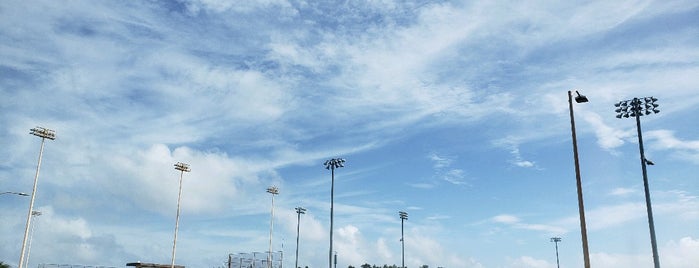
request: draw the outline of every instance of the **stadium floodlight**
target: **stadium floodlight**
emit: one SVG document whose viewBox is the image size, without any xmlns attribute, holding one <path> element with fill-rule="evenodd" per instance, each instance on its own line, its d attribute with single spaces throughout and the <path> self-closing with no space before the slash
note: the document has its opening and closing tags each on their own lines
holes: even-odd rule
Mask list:
<svg viewBox="0 0 699 268">
<path fill-rule="evenodd" d="M 550 241 L 555 243 L 556 255 L 557 267 L 560 268 L 559 258 L 558 249 L 558 243 L 562 241 L 563 240 L 559 237 L 552 237 L 551 239 L 550 237 Z"/>
<path fill-rule="evenodd" d="M 331 170 L 331 191 L 330 214 L 330 234 L 329 238 L 330 242 L 329 251 L 329 268 L 332 268 L 333 248 L 333 217 L 334 209 L 333 211 L 334 203 L 334 172 L 336 168 L 344 167 L 345 159 L 339 158 L 335 158 L 325 161 L 324 165 L 326 169 Z"/>
<path fill-rule="evenodd" d="M 301 207 L 296 207 L 295 210 L 297 214 L 297 230 L 296 247 L 296 251 L 295 266 L 293 267 L 299 267 L 298 264 L 299 245 L 300 227 L 300 216 L 301 214 L 305 214 L 306 210 L 305 208 Z"/>
<path fill-rule="evenodd" d="M 37 187 L 39 173 L 43 154 L 44 145 L 46 139 L 55 140 L 56 134 L 54 130 L 49 129 L 41 127 L 37 127 L 30 129 L 30 134 L 43 138 L 42 139 L 39 155 L 37 167 L 35 175 L 33 188 L 30 200 L 25 229 L 25 232 L 20 253 L 20 259 L 18 264 L 18 268 L 26 267 L 25 263 L 25 256 L 26 244 L 28 239 L 29 233 L 29 228 L 31 224 L 32 213 L 34 204 Z"/>
<path fill-rule="evenodd" d="M 181 162 L 177 162 L 174 166 L 176 170 L 181 171 L 179 182 L 179 190 L 177 204 L 176 223 L 174 233 L 173 248 L 172 253 L 171 268 L 175 268 L 175 264 L 176 246 L 178 230 L 180 214 L 180 204 L 182 191 L 182 187 L 183 173 L 186 172 L 190 172 L 191 170 L 189 165 Z"/>
<path fill-rule="evenodd" d="M 269 250 L 268 254 L 267 263 L 268 268 L 272 268 L 272 237 L 273 229 L 274 207 L 274 196 L 280 193 L 276 186 L 272 186 L 268 188 L 267 187 L 266 192 L 271 194 L 271 201 L 272 199 L 271 206 L 271 212 L 270 225 L 269 246 Z"/>
<path fill-rule="evenodd" d="M 31 229 L 28 246 L 27 249 L 26 259 L 26 263 L 29 264 L 31 248 L 33 237 L 35 227 L 37 223 L 36 219 L 34 219 L 34 221 L 32 224 Z M 35 218 L 42 215 L 42 212 L 38 211 L 32 211 L 32 217 Z"/>
<path fill-rule="evenodd" d="M 636 98 L 625 100 L 615 104 L 617 114 L 616 118 L 625 118 L 634 117 L 636 120 L 637 133 L 639 144 L 640 157 L 643 179 L 649 229 L 653 256 L 654 266 L 656 268 L 660 268 L 655 232 L 649 188 L 646 165 L 653 165 L 655 164 L 645 158 L 644 151 L 640 118 L 641 116 L 659 113 L 658 104 L 655 103 L 658 99 L 654 97 L 645 97 L 641 98 Z"/>
<path fill-rule="evenodd" d="M 399 211 L 399 216 L 401 220 L 401 243 L 402 249 L 401 247 L 402 257 L 402 262 L 401 260 L 402 265 L 401 268 L 405 268 L 405 256 L 404 251 L 405 253 L 404 246 L 404 221 L 408 219 L 408 215 L 407 213 L 403 211 Z"/>
</svg>

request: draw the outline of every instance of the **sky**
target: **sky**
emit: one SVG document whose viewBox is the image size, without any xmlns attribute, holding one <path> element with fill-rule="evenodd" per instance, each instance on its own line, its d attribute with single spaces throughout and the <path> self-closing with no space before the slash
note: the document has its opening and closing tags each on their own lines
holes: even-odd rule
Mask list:
<svg viewBox="0 0 699 268">
<path fill-rule="evenodd" d="M 345 166 L 335 170 L 333 247 L 340 268 L 370 264 L 401 264 L 401 210 L 410 216 L 403 222 L 406 267 L 556 268 L 556 248 L 549 238 L 558 237 L 560 267 L 583 267 L 583 258 L 567 91 L 580 91 L 590 102 L 573 103 L 591 264 L 597 268 L 653 267 L 636 125 L 632 118 L 616 119 L 614 103 L 639 97 L 657 97 L 660 113 L 640 117 L 646 158 L 656 163 L 647 169 L 660 262 L 663 267 L 690 268 L 699 262 L 699 127 L 695 120 L 699 105 L 699 1 L 431 1 L 425 0 L 305 1 L 301 0 L 43 1 L 4 0 L 0 4 L 0 191 L 31 193 L 42 139 L 28 133 L 37 126 L 56 130 L 56 139 L 45 142 L 33 209 L 44 213 L 34 220 L 28 268 L 44 264 L 75 264 L 118 267 L 136 261 L 169 264 L 171 260 L 180 175 L 173 165 L 180 161 L 192 167 L 183 177 L 176 263 L 188 267 L 223 267 L 230 254 L 269 251 L 272 197 L 265 189 L 278 186 L 273 209 L 272 251 L 283 251 L 285 267 L 293 267 L 299 226 L 299 267 L 327 267 L 329 250 L 331 173 L 322 164 L 330 158 L 345 158 Z M 4 193 L 0 198 L 0 261 L 17 267 L 30 198 Z M 294 207 L 308 209 L 298 220 Z"/>
</svg>

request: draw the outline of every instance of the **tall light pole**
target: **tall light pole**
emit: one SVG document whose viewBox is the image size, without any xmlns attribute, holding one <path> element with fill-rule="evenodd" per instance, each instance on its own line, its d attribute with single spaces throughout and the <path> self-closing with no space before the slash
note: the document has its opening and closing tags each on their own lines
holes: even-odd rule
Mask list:
<svg viewBox="0 0 699 268">
<path fill-rule="evenodd" d="M 267 188 L 266 192 L 271 194 L 271 201 L 272 199 L 271 208 L 270 228 L 269 243 L 269 250 L 268 254 L 267 263 L 268 268 L 272 268 L 272 237 L 273 229 L 274 207 L 274 196 L 280 193 L 276 186 L 272 186 L 268 188 Z"/>
<path fill-rule="evenodd" d="M 654 265 L 655 268 L 660 268 L 655 232 L 648 181 L 647 175 L 646 164 L 651 164 L 651 162 L 645 158 L 643 144 L 642 134 L 640 121 L 640 117 L 644 115 L 648 115 L 661 112 L 657 108 L 659 105 L 655 103 L 658 99 L 653 97 L 646 97 L 642 98 L 635 98 L 619 102 L 615 104 L 617 114 L 616 117 L 621 118 L 635 117 L 636 121 L 640 155 L 640 159 L 642 170 L 646 204 L 648 220 Z"/>
<path fill-rule="evenodd" d="M 558 248 L 557 244 L 563 240 L 559 237 L 552 237 L 550 240 L 550 241 L 555 243 L 556 254 L 557 266 L 559 268 L 560 268 L 559 259 Z"/>
<path fill-rule="evenodd" d="M 29 240 L 26 257 L 26 263 L 29 264 L 29 262 L 31 247 L 33 235 L 36 223 L 37 223 L 35 219 L 34 222 L 35 223 L 32 223 L 30 235 Z M 32 217 L 35 218 L 43 214 L 39 211 L 32 211 Z"/>
<path fill-rule="evenodd" d="M 178 162 L 174 165 L 175 169 L 181 171 L 179 182 L 179 189 L 177 205 L 176 222 L 174 234 L 173 247 L 172 253 L 171 268 L 175 268 L 175 263 L 176 247 L 178 230 L 180 213 L 180 204 L 182 191 L 182 187 L 183 173 L 186 172 L 190 172 L 191 170 L 188 164 Z"/>
<path fill-rule="evenodd" d="M 581 234 L 583 252 L 584 262 L 584 268 L 590 268 L 590 262 L 588 244 L 583 197 L 581 178 L 580 171 L 578 152 L 576 133 L 572 99 L 573 101 L 572 92 L 568 90 L 568 97 L 570 116 L 572 137 L 574 160 L 576 179 L 577 192 L 579 211 Z M 577 96 L 575 98 L 576 103 L 585 103 L 589 101 L 585 96 L 576 91 Z"/>
<path fill-rule="evenodd" d="M 302 207 L 298 207 L 296 208 L 295 209 L 298 217 L 297 218 L 297 229 L 296 248 L 296 259 L 294 268 L 298 268 L 298 262 L 299 246 L 300 226 L 300 216 L 301 214 L 305 214 L 306 209 Z"/>
<path fill-rule="evenodd" d="M 401 221 L 401 237 L 402 251 L 402 264 L 401 268 L 405 268 L 404 259 L 404 228 L 403 230 L 404 224 L 404 220 L 406 220 L 408 219 L 408 215 L 406 212 L 400 211 L 399 210 L 399 214 Z"/>
<path fill-rule="evenodd" d="M 331 192 L 330 215 L 330 234 L 329 239 L 330 237 L 329 256 L 329 268 L 332 268 L 333 242 L 333 222 L 334 190 L 334 170 L 337 168 L 344 167 L 345 159 L 339 158 L 335 158 L 325 161 L 324 165 L 327 169 L 331 170 Z"/>
<path fill-rule="evenodd" d="M 29 232 L 29 227 L 31 224 L 31 219 L 35 198 L 36 193 L 39 174 L 43 153 L 44 145 L 46 139 L 55 140 L 56 136 L 55 131 L 46 128 L 41 127 L 37 127 L 30 129 L 30 134 L 31 134 L 42 138 L 35 178 L 28 211 L 26 224 L 25 228 L 25 232 L 20 253 L 20 258 L 18 268 L 24 268 L 24 263 L 26 244 L 28 238 Z"/>
</svg>

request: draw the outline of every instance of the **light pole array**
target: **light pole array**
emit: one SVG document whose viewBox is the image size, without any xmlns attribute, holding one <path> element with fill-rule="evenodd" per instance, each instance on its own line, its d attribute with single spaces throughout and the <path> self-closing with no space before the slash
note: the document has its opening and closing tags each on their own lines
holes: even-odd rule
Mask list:
<svg viewBox="0 0 699 268">
<path fill-rule="evenodd" d="M 20 258 L 18 268 L 23 268 L 25 255 L 26 245 L 29 233 L 29 228 L 31 224 L 31 219 L 35 198 L 36 193 L 39 174 L 43 153 L 44 145 L 46 139 L 55 140 L 56 136 L 54 130 L 49 129 L 41 127 L 37 127 L 30 129 L 30 134 L 43 138 L 42 139 L 38 160 L 38 162 L 34 180 L 34 183 L 29 206 L 26 223 L 24 236 L 20 253 Z"/>
<path fill-rule="evenodd" d="M 334 189 L 334 170 L 337 168 L 344 167 L 345 159 L 339 158 L 335 158 L 325 161 L 324 165 L 326 169 L 331 170 L 331 192 L 330 215 L 330 234 L 329 239 L 330 237 L 329 256 L 329 268 L 332 268 L 333 242 L 333 223 Z"/>
<path fill-rule="evenodd" d="M 178 162 L 174 165 L 175 169 L 181 171 L 179 182 L 179 189 L 177 205 L 176 222 L 174 233 L 173 248 L 172 253 L 171 268 L 175 268 L 175 263 L 176 247 L 178 230 L 180 213 L 180 205 L 182 190 L 183 172 L 190 172 L 191 170 L 188 164 Z"/>
<path fill-rule="evenodd" d="M 588 244 L 583 196 L 579 161 L 577 143 L 575 123 L 574 118 L 573 105 L 572 100 L 573 102 L 572 92 L 568 90 L 568 97 L 570 116 L 572 137 L 574 160 L 576 179 L 577 192 L 579 211 L 582 244 L 584 261 L 584 268 L 590 268 L 590 262 Z M 589 101 L 585 96 L 576 91 L 577 96 L 575 98 L 576 103 L 585 103 Z"/>
<path fill-rule="evenodd" d="M 645 97 L 643 98 L 635 98 L 619 102 L 615 104 L 617 114 L 616 117 L 621 119 L 622 118 L 635 117 L 636 121 L 640 155 L 644 187 L 647 212 L 654 265 L 655 268 L 660 268 L 655 232 L 648 181 L 647 174 L 646 164 L 653 164 L 645 158 L 643 144 L 642 134 L 640 121 L 640 117 L 644 115 L 648 115 L 661 112 L 657 108 L 659 105 L 655 103 L 658 99 L 653 97 Z"/>
<path fill-rule="evenodd" d="M 299 246 L 300 226 L 300 216 L 301 214 L 305 214 L 306 209 L 302 207 L 296 207 L 295 210 L 297 214 L 297 229 L 296 248 L 296 259 L 294 268 L 298 268 L 298 262 Z"/>
<path fill-rule="evenodd" d="M 26 260 L 27 265 L 29 262 L 31 247 L 35 226 L 37 224 L 36 219 L 34 219 L 34 222 L 32 223 L 28 247 L 27 249 Z M 34 218 L 38 217 L 39 216 L 43 214 L 39 211 L 32 211 L 32 217 Z"/>
<path fill-rule="evenodd" d="M 272 237 L 273 229 L 274 207 L 274 196 L 280 193 L 276 186 L 272 186 L 268 188 L 267 188 L 266 192 L 271 194 L 271 202 L 272 200 L 271 207 L 270 229 L 269 242 L 269 250 L 268 254 L 267 263 L 268 268 L 272 268 Z"/>
<path fill-rule="evenodd" d="M 550 240 L 550 241 L 555 243 L 556 256 L 557 266 L 559 268 L 560 268 L 559 259 L 558 248 L 557 244 L 563 240 L 559 237 L 552 237 Z"/>
<path fill-rule="evenodd" d="M 404 259 L 405 261 L 404 248 L 404 224 L 404 220 L 406 220 L 408 219 L 408 215 L 406 212 L 400 211 L 399 211 L 399 215 L 401 220 L 401 241 L 402 247 L 401 251 L 402 253 L 402 262 L 401 268 L 405 268 Z"/>
</svg>

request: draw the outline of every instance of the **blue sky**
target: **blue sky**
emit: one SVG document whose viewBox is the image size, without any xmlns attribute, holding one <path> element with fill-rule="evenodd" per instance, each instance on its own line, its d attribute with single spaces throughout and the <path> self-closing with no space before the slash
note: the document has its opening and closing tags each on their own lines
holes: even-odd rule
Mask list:
<svg viewBox="0 0 699 268">
<path fill-rule="evenodd" d="M 699 137 L 695 116 L 699 109 L 699 11 L 697 1 L 346 1 L 342 2 L 269 0 L 249 1 L 0 1 L 0 140 L 0 191 L 31 192 L 40 140 L 27 132 L 36 125 L 56 130 L 57 139 L 46 144 L 34 209 L 44 212 L 36 222 L 29 267 L 44 263 L 121 266 L 132 261 L 170 263 L 178 186 L 177 162 L 190 163 L 192 170 L 184 178 L 176 263 L 192 267 L 220 267 L 230 253 L 267 251 L 271 200 L 265 189 L 271 185 L 280 187 L 275 202 L 274 250 L 284 250 L 286 267 L 293 267 L 296 235 L 296 206 L 309 209 L 302 215 L 299 266 L 326 267 L 328 255 L 330 174 L 322 165 L 327 158 L 342 157 L 348 162 L 336 171 L 334 237 L 339 267 L 364 264 L 400 264 L 400 210 L 409 213 L 405 226 L 406 267 L 556 267 L 553 236 L 560 236 L 561 267 L 581 267 L 583 262 L 566 91 L 577 89 L 591 100 L 575 108 L 592 267 L 653 267 L 634 119 L 617 120 L 612 104 L 635 97 L 657 96 L 661 113 L 641 118 L 647 156 L 657 164 L 648 169 L 661 265 L 665 267 L 694 267 L 699 261 Z M 17 266 L 29 198 L 2 194 L 0 205 L 0 261 Z"/>
</svg>

